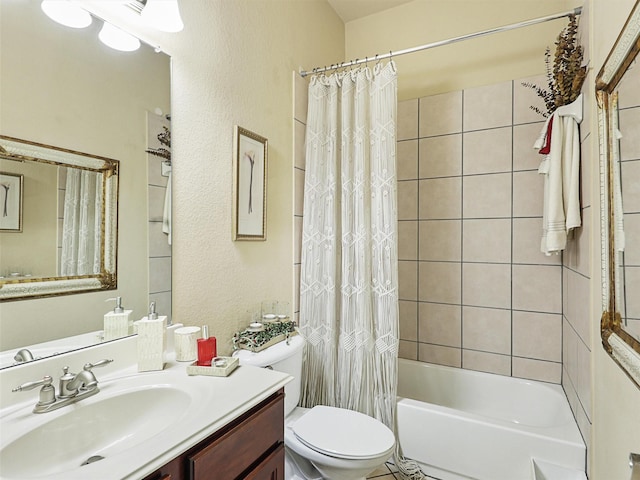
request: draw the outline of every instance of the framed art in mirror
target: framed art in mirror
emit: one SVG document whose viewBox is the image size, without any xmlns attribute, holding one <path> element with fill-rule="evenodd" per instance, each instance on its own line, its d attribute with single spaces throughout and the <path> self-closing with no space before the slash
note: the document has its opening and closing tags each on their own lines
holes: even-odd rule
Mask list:
<svg viewBox="0 0 640 480">
<path fill-rule="evenodd" d="M 111 159 L 0 135 L 0 168 L 2 172 L 2 190 L 6 190 L 0 214 L 4 215 L 4 203 L 13 229 L 3 228 L 0 233 L 0 301 L 9 301 L 102 290 L 117 289 L 116 258 L 117 254 L 118 182 L 119 161 Z"/>
<path fill-rule="evenodd" d="M 22 232 L 22 217 L 23 195 L 23 175 L 0 171 L 0 232 L 14 232 L 18 233 Z"/>
<path fill-rule="evenodd" d="M 267 139 L 241 127 L 234 126 L 233 173 L 233 240 L 266 240 L 266 203 L 268 143 Z"/>
<path fill-rule="evenodd" d="M 596 79 L 596 96 L 598 104 L 598 128 L 600 152 L 601 216 L 602 284 L 603 312 L 601 322 L 601 335 L 604 348 L 639 388 L 640 385 L 640 304 L 636 307 L 640 285 L 640 276 L 636 282 L 636 272 L 640 272 L 640 241 L 636 232 L 636 218 L 640 219 L 640 198 L 631 187 L 640 182 L 640 150 L 634 141 L 628 139 L 640 138 L 640 68 L 636 67 L 638 53 L 640 49 L 640 0 L 634 6 L 626 22 Z"/>
</svg>

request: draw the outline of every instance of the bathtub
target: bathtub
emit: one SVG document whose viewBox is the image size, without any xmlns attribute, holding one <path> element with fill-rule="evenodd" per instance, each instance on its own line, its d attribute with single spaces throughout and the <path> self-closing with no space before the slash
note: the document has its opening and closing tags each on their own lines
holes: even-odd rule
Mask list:
<svg viewBox="0 0 640 480">
<path fill-rule="evenodd" d="M 444 480 L 529 480 L 533 478 L 532 459 L 542 460 L 565 468 L 585 472 L 586 449 L 561 386 L 401 359 L 399 359 L 399 371 L 397 417 L 399 441 L 405 456 L 417 461 L 426 474 Z"/>
</svg>

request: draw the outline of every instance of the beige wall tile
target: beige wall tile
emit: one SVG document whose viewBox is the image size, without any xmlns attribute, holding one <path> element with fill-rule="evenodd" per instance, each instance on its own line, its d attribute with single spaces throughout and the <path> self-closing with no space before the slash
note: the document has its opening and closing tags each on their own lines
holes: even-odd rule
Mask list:
<svg viewBox="0 0 640 480">
<path fill-rule="evenodd" d="M 155 258 L 149 258 L 149 293 L 157 293 L 171 290 L 171 257 L 159 257 Z"/>
<path fill-rule="evenodd" d="M 429 220 L 427 221 L 420 221 L 419 234 L 419 260 L 446 261 L 460 261 L 461 255 L 461 220 Z"/>
<path fill-rule="evenodd" d="M 463 180 L 463 216 L 466 218 L 490 218 L 511 217 L 511 173 L 501 173 L 499 174 L 465 176 Z"/>
<path fill-rule="evenodd" d="M 578 397 L 586 415 L 591 421 L 592 415 L 591 388 L 591 353 L 587 346 L 583 342 L 578 342 L 577 353 L 578 359 L 577 372 L 578 376 L 576 388 Z"/>
<path fill-rule="evenodd" d="M 517 310 L 521 310 L 552 313 L 562 313 L 562 270 L 560 266 L 514 265 L 513 266 L 513 308 Z M 582 298 L 583 303 L 588 304 Z"/>
<path fill-rule="evenodd" d="M 418 343 L 411 341 L 399 340 L 399 351 L 398 355 L 400 359 L 401 358 L 412 360 L 418 360 Z"/>
<path fill-rule="evenodd" d="M 407 140 L 398 142 L 397 143 L 397 176 L 398 180 L 413 180 L 418 178 L 418 140 Z"/>
<path fill-rule="evenodd" d="M 294 263 L 301 263 L 301 255 L 302 235 L 303 221 L 303 217 L 296 216 L 294 219 L 294 235 L 295 233 L 294 242 Z"/>
<path fill-rule="evenodd" d="M 562 371 L 562 365 L 561 363 L 538 360 L 526 358 L 521 358 L 514 356 L 512 360 L 512 376 L 515 377 L 540 381 L 559 384 L 561 383 Z"/>
<path fill-rule="evenodd" d="M 418 263 L 414 261 L 399 261 L 398 264 L 399 286 L 399 299 L 404 300 L 417 300 Z"/>
<path fill-rule="evenodd" d="M 462 355 L 462 367 L 467 369 L 492 373 L 509 376 L 511 375 L 511 356 L 468 350 L 463 350 Z"/>
<path fill-rule="evenodd" d="M 420 301 L 418 309 L 419 321 L 418 325 L 419 341 L 425 343 L 429 343 L 460 348 L 461 344 L 461 307 L 458 305 L 451 305 L 421 302 Z"/>
<path fill-rule="evenodd" d="M 401 260 L 418 260 L 418 221 L 400 221 L 398 224 L 398 258 Z"/>
<path fill-rule="evenodd" d="M 619 94 L 619 100 L 618 107 L 621 109 L 640 106 L 640 88 L 638 88 L 637 79 L 637 74 L 635 77 L 627 73 L 622 79 L 616 88 Z"/>
<path fill-rule="evenodd" d="M 531 109 L 531 106 L 537 106 L 541 111 L 546 112 L 546 108 L 543 100 L 536 94 L 535 90 L 522 85 L 523 82 L 531 83 L 544 89 L 548 89 L 548 83 L 545 75 L 537 75 L 520 79 L 514 81 L 514 124 L 519 124 L 536 122 L 545 120 L 545 118 Z"/>
<path fill-rule="evenodd" d="M 624 254 L 624 261 L 625 265 L 634 266 L 640 265 L 640 239 L 640 214 L 626 214 L 623 216 L 624 220 L 624 228 L 625 244 L 626 246 Z"/>
<path fill-rule="evenodd" d="M 476 262 L 511 263 L 511 219 L 506 218 L 504 219 L 495 219 L 463 220 L 463 260 L 466 262 Z"/>
<path fill-rule="evenodd" d="M 542 220 L 541 216 L 536 218 L 513 218 L 513 262 L 524 264 L 538 264 L 559 265 L 562 259 L 562 255 L 552 255 L 548 256 L 541 252 Z"/>
<path fill-rule="evenodd" d="M 514 311 L 512 320 L 513 324 L 513 355 L 516 356 L 555 362 L 562 362 L 562 316 L 559 314 L 548 314 L 518 311 Z"/>
<path fill-rule="evenodd" d="M 465 89 L 464 94 L 464 108 L 463 127 L 465 132 L 476 130 L 485 129 L 510 125 L 512 121 L 512 81 L 485 86 Z"/>
<path fill-rule="evenodd" d="M 468 263 L 463 263 L 463 305 L 474 306 L 501 308 L 511 309 L 511 266 L 500 264 Z"/>
<path fill-rule="evenodd" d="M 509 355 L 511 352 L 511 311 L 509 310 L 469 307 L 464 306 L 462 312 L 462 328 L 463 348 L 468 349 Z"/>
<path fill-rule="evenodd" d="M 465 175 L 474 174 L 508 172 L 512 171 L 512 129 L 510 125 L 509 127 L 498 128 L 464 133 L 463 138 L 463 172 Z"/>
<path fill-rule="evenodd" d="M 640 107 L 631 108 L 619 111 L 619 128 L 622 133 L 622 137 L 620 140 L 620 157 L 622 161 L 629 160 L 636 160 L 640 159 Z"/>
<path fill-rule="evenodd" d="M 306 129 L 306 125 L 298 121 L 294 121 L 295 136 L 294 147 L 294 166 L 301 169 L 305 168 L 306 161 L 305 142 Z"/>
<path fill-rule="evenodd" d="M 533 148 L 533 144 L 537 139 L 544 125 L 544 122 L 536 122 L 536 123 L 517 125 L 513 127 L 513 168 L 515 171 L 526 170 L 537 170 L 541 161 L 546 157 L 538 153 L 538 150 Z"/>
<path fill-rule="evenodd" d="M 621 187 L 623 199 L 623 209 L 624 213 L 629 213 L 640 212 L 640 182 L 634 179 L 640 178 L 640 161 L 628 161 L 620 163 L 621 179 Z"/>
<path fill-rule="evenodd" d="M 171 247 L 168 243 L 168 236 L 162 230 L 162 222 L 149 222 L 148 227 L 149 257 L 164 257 L 171 256 Z"/>
<path fill-rule="evenodd" d="M 454 304 L 459 304 L 461 299 L 460 284 L 460 263 L 436 262 L 419 262 L 419 289 L 418 296 L 420 301 Z"/>
<path fill-rule="evenodd" d="M 417 341 L 418 337 L 418 303 L 410 301 L 399 301 L 399 324 L 400 338 L 404 340 Z"/>
<path fill-rule="evenodd" d="M 513 172 L 513 217 L 528 217 L 543 216 L 544 178 L 536 171 Z"/>
<path fill-rule="evenodd" d="M 294 171 L 294 182 L 295 196 L 294 215 L 302 216 L 304 207 L 304 193 L 305 175 L 305 171 L 295 168 Z"/>
<path fill-rule="evenodd" d="M 420 126 L 419 133 L 421 138 L 423 137 L 458 133 L 462 131 L 462 91 L 457 91 L 426 97 L 420 99 L 420 107 L 419 118 Z"/>
<path fill-rule="evenodd" d="M 640 267 L 627 267 L 625 270 L 625 285 L 628 292 L 640 292 Z M 636 294 L 626 294 L 626 315 L 632 318 L 640 318 L 640 296 Z"/>
<path fill-rule="evenodd" d="M 398 220 L 414 220 L 418 218 L 418 180 L 412 180 L 410 181 L 401 181 L 397 183 L 398 215 Z"/>
<path fill-rule="evenodd" d="M 590 208 L 582 211 L 582 226 L 573 230 L 568 241 L 562 256 L 564 265 L 580 273 L 585 276 L 589 276 L 591 272 L 590 266 L 591 226 L 591 221 Z"/>
<path fill-rule="evenodd" d="M 585 344 L 589 345 L 591 341 L 590 314 L 589 302 L 584 300 L 589 298 L 590 292 L 590 284 L 589 279 L 569 269 L 564 269 L 563 276 L 563 287 L 565 302 L 564 315 Z"/>
<path fill-rule="evenodd" d="M 424 180 L 420 180 L 420 186 L 419 211 L 420 219 L 453 219 L 461 217 L 461 195 L 462 181 L 461 177 L 453 177 L 449 178 L 444 178 Z"/>
<path fill-rule="evenodd" d="M 420 178 L 431 178 L 447 176 L 456 176 L 461 174 L 462 170 L 462 134 L 452 134 L 420 139 L 419 148 L 419 174 Z"/>
<path fill-rule="evenodd" d="M 454 367 L 461 367 L 461 352 L 459 348 L 420 343 L 418 345 L 418 360 L 425 362 Z"/>
<path fill-rule="evenodd" d="M 152 185 L 148 185 L 148 220 L 155 222 L 162 222 L 164 213 L 164 205 L 166 188 Z"/>
<path fill-rule="evenodd" d="M 409 100 L 398 102 L 397 109 L 397 139 L 400 140 L 413 139 L 418 138 L 418 115 L 419 99 L 412 99 Z"/>
</svg>

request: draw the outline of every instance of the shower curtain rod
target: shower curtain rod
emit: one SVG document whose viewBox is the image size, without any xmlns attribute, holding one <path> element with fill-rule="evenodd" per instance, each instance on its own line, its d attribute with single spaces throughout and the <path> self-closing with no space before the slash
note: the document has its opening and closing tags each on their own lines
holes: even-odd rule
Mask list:
<svg viewBox="0 0 640 480">
<path fill-rule="evenodd" d="M 318 67 L 310 71 L 301 70 L 299 74 L 303 77 L 313 74 L 320 73 L 360 64 L 412 53 L 432 48 L 455 43 L 466 40 L 511 30 L 574 15 L 580 15 L 583 7 L 579 6 L 572 10 L 547 16 L 482 31 L 464 35 L 419 46 L 375 56 L 352 60 L 329 66 Z"/>
</svg>

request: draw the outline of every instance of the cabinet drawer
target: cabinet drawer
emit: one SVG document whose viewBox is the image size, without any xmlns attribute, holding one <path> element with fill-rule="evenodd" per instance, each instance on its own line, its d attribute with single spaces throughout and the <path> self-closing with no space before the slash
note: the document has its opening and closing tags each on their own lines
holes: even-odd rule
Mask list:
<svg viewBox="0 0 640 480">
<path fill-rule="evenodd" d="M 190 480 L 208 480 L 214 478 L 218 480 L 230 480 L 235 479 L 248 470 L 264 457 L 270 451 L 284 441 L 284 394 L 282 393 L 274 397 L 272 401 L 205 447 L 188 457 Z"/>
<path fill-rule="evenodd" d="M 284 472 L 285 450 L 284 444 L 279 444 L 281 445 L 267 457 L 255 468 L 248 474 L 246 475 L 245 480 L 284 480 Z"/>
</svg>

